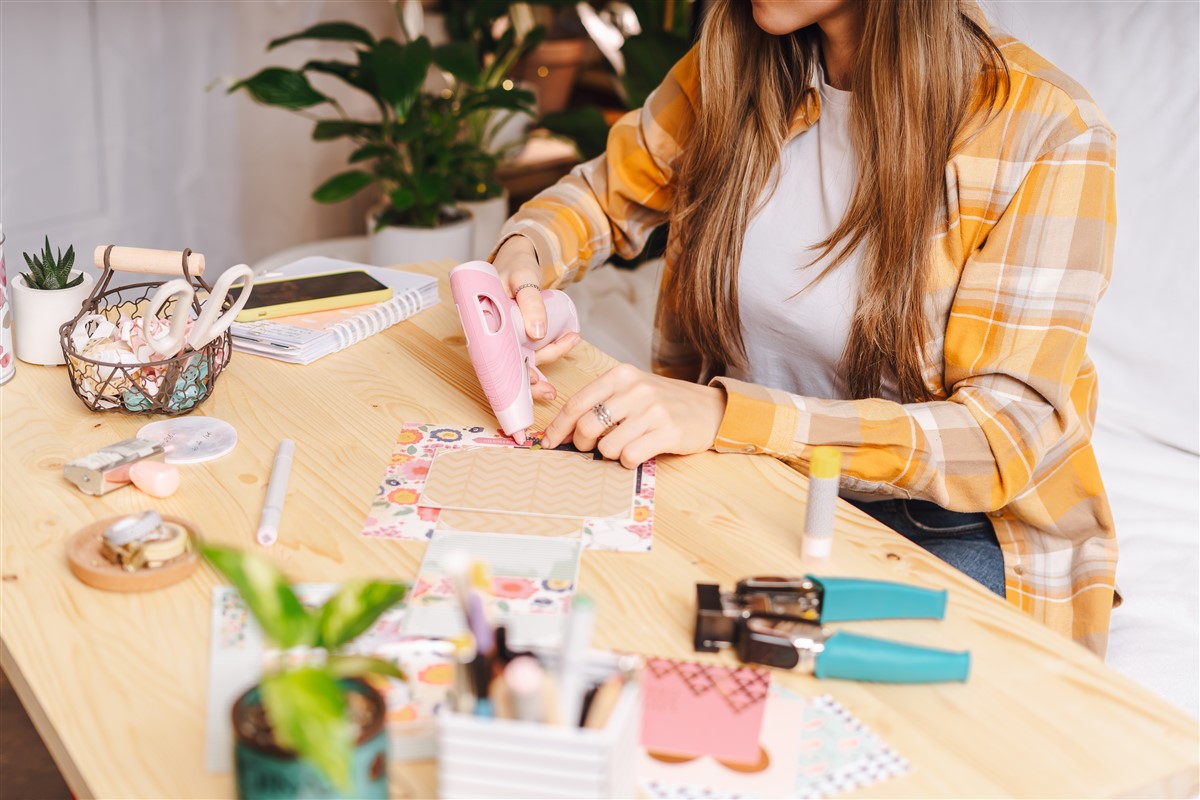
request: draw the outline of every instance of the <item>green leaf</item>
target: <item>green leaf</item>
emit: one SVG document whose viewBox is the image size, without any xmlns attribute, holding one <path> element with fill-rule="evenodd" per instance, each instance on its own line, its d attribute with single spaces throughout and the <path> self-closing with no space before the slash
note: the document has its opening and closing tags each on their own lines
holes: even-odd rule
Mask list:
<svg viewBox="0 0 1200 800">
<path fill-rule="evenodd" d="M 235 586 L 268 639 L 279 648 L 285 649 L 301 645 L 312 645 L 315 633 L 315 620 L 299 601 L 287 581 L 275 566 L 264 558 L 229 548 L 207 545 L 201 547 L 202 554 L 219 572 Z"/>
<path fill-rule="evenodd" d="M 345 41 L 357 42 L 369 46 L 373 46 L 375 41 L 370 33 L 357 25 L 343 22 L 329 22 L 315 25 L 303 31 L 275 39 L 270 42 L 267 49 L 270 50 L 293 41 L 305 39 L 320 40 Z"/>
<path fill-rule="evenodd" d="M 446 176 L 439 174 L 426 172 L 416 177 L 417 189 L 417 193 L 422 203 L 427 205 L 436 200 L 442 192 Z"/>
<path fill-rule="evenodd" d="M 405 676 L 402 670 L 390 662 L 380 658 L 354 655 L 337 655 L 328 657 L 325 669 L 337 678 L 353 678 L 371 674 L 387 676 L 399 680 L 405 680 Z"/>
<path fill-rule="evenodd" d="M 465 114 L 483 109 L 502 109 L 532 112 L 535 98 L 532 92 L 522 89 L 505 89 L 500 86 L 473 93 L 462 100 L 461 113 Z"/>
<path fill-rule="evenodd" d="M 296 110 L 310 107 L 328 101 L 327 97 L 314 89 L 302 72 L 278 67 L 268 67 L 251 77 L 234 83 L 227 92 L 231 93 L 244 88 L 259 103 Z"/>
<path fill-rule="evenodd" d="M 644 30 L 644 32 L 626 40 L 621 50 L 626 62 L 626 72 L 623 80 L 630 108 L 641 108 L 650 93 L 660 84 L 674 65 L 685 56 L 689 48 L 688 40 L 676 35 L 658 30 Z"/>
<path fill-rule="evenodd" d="M 460 81 L 469 85 L 477 85 L 481 77 L 476 48 L 471 41 L 455 41 L 433 49 L 432 54 L 433 62 L 442 70 L 449 73 Z"/>
<path fill-rule="evenodd" d="M 81 273 L 72 281 L 66 284 L 63 288 L 70 288 L 80 284 L 83 280 L 83 274 Z"/>
<path fill-rule="evenodd" d="M 369 92 L 370 88 L 364 79 L 359 66 L 338 61 L 328 61 L 310 60 L 300 68 L 300 72 L 315 72 L 335 76 L 354 88 Z"/>
<path fill-rule="evenodd" d="M 400 119 L 404 119 L 416 100 L 432 60 L 432 52 L 428 39 L 421 37 L 404 47 L 393 40 L 385 39 L 376 46 L 370 61 L 380 93 Z"/>
<path fill-rule="evenodd" d="M 364 580 L 357 580 L 342 585 L 320 610 L 318 625 L 318 645 L 333 650 L 350 641 L 365 631 L 386 611 L 404 598 L 408 587 L 403 584 Z"/>
<path fill-rule="evenodd" d="M 592 159 L 604 152 L 607 145 L 608 126 L 599 110 L 589 106 L 569 111 L 547 114 L 541 120 L 541 124 L 553 133 L 573 140 L 584 159 Z"/>
<path fill-rule="evenodd" d="M 355 150 L 349 157 L 348 162 L 352 164 L 357 163 L 375 158 L 389 156 L 394 154 L 395 150 L 389 146 L 377 144 L 366 144 Z"/>
<path fill-rule="evenodd" d="M 347 704 L 341 688 L 333 676 L 321 669 L 302 668 L 265 676 L 260 684 L 264 707 L 277 742 L 311 763 L 323 772 L 335 787 L 344 793 L 350 790 L 350 769 L 354 740 L 352 726 L 347 717 Z"/>
<path fill-rule="evenodd" d="M 73 245 L 70 245 L 62 262 L 62 266 L 66 273 L 68 274 L 73 267 L 75 256 Z"/>
<path fill-rule="evenodd" d="M 370 184 L 375 180 L 374 176 L 366 172 L 354 170 L 338 174 L 321 185 L 312 194 L 313 199 L 322 203 L 333 203 L 342 201 L 352 196 Z"/>
<path fill-rule="evenodd" d="M 412 190 L 405 188 L 399 188 L 390 193 L 389 197 L 392 206 L 397 212 L 401 212 L 405 211 L 414 205 L 417 200 L 417 196 Z"/>
<path fill-rule="evenodd" d="M 316 123 L 312 135 L 313 141 L 327 141 L 346 136 L 376 136 L 380 134 L 381 128 L 380 124 L 349 120 L 321 120 Z"/>
</svg>

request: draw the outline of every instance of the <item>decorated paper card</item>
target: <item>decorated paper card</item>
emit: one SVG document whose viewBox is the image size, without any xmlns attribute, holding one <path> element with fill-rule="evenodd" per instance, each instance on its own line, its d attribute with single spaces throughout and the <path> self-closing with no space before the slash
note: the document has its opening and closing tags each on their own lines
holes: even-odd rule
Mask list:
<svg viewBox="0 0 1200 800">
<path fill-rule="evenodd" d="M 504 514 L 575 518 L 628 517 L 631 512 L 636 473 L 615 462 L 577 451 L 547 451 L 522 448 L 462 447 L 442 450 L 435 454 L 426 482 L 421 505 L 437 508 L 493 512 Z"/>
<path fill-rule="evenodd" d="M 721 798 L 811 798 L 836 796 L 907 772 L 909 764 L 830 696 L 804 698 L 780 686 L 772 686 L 768 697 L 759 746 L 759 759 L 751 764 L 737 764 L 706 756 L 689 758 L 642 752 L 638 767 L 639 783 L 646 797 L 694 800 Z"/>
<path fill-rule="evenodd" d="M 437 709 L 444 700 L 452 682 L 452 646 L 445 642 L 407 635 L 401 631 L 406 609 L 400 605 L 384 613 L 373 626 L 346 646 L 349 652 L 385 658 L 400 667 L 408 679 L 404 682 L 381 679 L 380 687 L 386 698 L 390 756 L 397 760 L 428 758 L 434 756 L 433 719 Z M 214 588 L 206 741 L 206 769 L 212 773 L 232 770 L 231 708 L 239 695 L 259 681 L 265 664 L 280 656 L 266 645 L 261 630 L 232 586 L 218 586 Z M 332 584 L 301 584 L 294 587 L 301 602 L 311 607 L 323 603 L 337 587 Z"/>
<path fill-rule="evenodd" d="M 770 683 L 770 672 L 754 667 L 732 667 L 665 658 L 647 658 L 642 678 L 643 700 L 641 743 L 650 753 L 681 757 L 709 756 L 739 764 L 755 764 L 760 756 L 759 741 Z"/>
<path fill-rule="evenodd" d="M 534 643 L 555 639 L 562 630 L 561 616 L 568 610 L 577 575 L 581 544 L 579 540 L 496 534 L 465 533 L 436 531 L 428 546 L 409 600 L 409 610 L 403 627 L 407 634 L 434 637 L 452 637 L 465 630 L 464 619 L 453 587 L 444 568 L 445 558 L 454 551 L 462 551 L 488 565 L 492 584 L 488 610 L 491 620 L 508 624 L 513 641 Z"/>
<path fill-rule="evenodd" d="M 362 532 L 365 536 L 418 540 L 429 539 L 436 530 L 500 533 L 580 539 L 588 548 L 648 553 L 651 546 L 656 465 L 652 459 L 632 471 L 565 446 L 552 451 L 540 449 L 541 433 L 534 432 L 523 446 L 498 431 L 481 428 L 409 423 L 401 429 L 389 464 L 372 503 Z"/>
</svg>

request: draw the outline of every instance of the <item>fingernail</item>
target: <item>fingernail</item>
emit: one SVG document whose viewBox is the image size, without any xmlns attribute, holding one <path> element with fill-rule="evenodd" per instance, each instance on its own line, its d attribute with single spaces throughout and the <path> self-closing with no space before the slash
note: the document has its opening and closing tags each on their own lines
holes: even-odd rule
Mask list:
<svg viewBox="0 0 1200 800">
<path fill-rule="evenodd" d="M 545 324 L 540 321 L 533 322 L 533 328 L 532 333 L 533 337 L 539 339 L 544 337 L 545 333 Z"/>
<path fill-rule="evenodd" d="M 541 396 L 545 400 L 550 401 L 554 400 L 556 396 L 554 392 L 546 392 Z"/>
</svg>

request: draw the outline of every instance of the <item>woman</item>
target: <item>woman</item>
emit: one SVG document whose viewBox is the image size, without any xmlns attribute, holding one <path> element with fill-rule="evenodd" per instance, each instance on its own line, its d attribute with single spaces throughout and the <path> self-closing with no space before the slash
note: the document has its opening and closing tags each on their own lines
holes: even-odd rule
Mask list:
<svg viewBox="0 0 1200 800">
<path fill-rule="evenodd" d="M 615 124 L 605 153 L 530 201 L 507 224 L 493 262 L 521 306 L 531 336 L 542 336 L 544 312 L 536 289 L 575 280 L 612 254 L 636 255 L 652 228 L 667 220 L 671 227 L 656 327 L 654 375 L 622 364 L 571 397 L 545 432 L 548 447 L 568 440 L 630 466 L 659 454 L 717 451 L 771 454 L 803 470 L 813 445 L 835 445 L 844 452 L 843 496 L 1051 626 L 1102 654 L 1106 643 L 1116 557 L 1112 520 L 1089 439 L 1095 412 L 1096 375 L 1084 350 L 1094 308 L 1108 283 L 1114 227 L 1114 135 L 1084 89 L 1011 37 L 993 40 L 973 3 L 931 0 L 721 0 L 708 9 L 700 40 L 644 105 Z M 571 336 L 545 347 L 543 361 L 558 357 L 579 339 Z M 539 380 L 534 393 L 552 400 L 554 387 Z"/>
</svg>

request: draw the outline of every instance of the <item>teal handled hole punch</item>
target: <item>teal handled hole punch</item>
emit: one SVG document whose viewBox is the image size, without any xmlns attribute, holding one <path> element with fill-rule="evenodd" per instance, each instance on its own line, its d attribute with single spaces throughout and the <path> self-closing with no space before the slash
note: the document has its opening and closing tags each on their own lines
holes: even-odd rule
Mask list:
<svg viewBox="0 0 1200 800">
<path fill-rule="evenodd" d="M 845 578 L 819 578 L 811 575 L 799 578 L 761 576 L 742 579 L 733 592 L 722 592 L 716 584 L 698 584 L 694 647 L 697 651 L 711 652 L 732 645 L 741 661 L 788 669 L 799 668 L 822 678 L 898 683 L 965 682 L 970 670 L 970 654 L 918 646 L 840 631 L 828 632 L 822 624 L 847 621 L 889 619 L 943 619 L 948 593 L 899 583 Z"/>
</svg>

